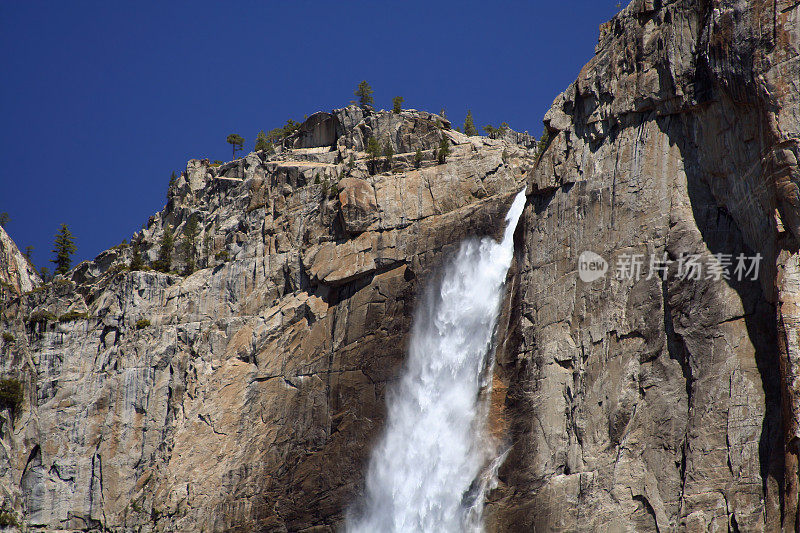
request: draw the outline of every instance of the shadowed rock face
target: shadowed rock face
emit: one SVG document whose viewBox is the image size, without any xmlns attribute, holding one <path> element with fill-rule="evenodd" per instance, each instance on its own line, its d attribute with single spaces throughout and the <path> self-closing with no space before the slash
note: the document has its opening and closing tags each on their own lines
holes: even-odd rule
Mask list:
<svg viewBox="0 0 800 533">
<path fill-rule="evenodd" d="M 515 238 L 517 252 L 499 325 L 490 429 L 510 449 L 485 509 L 489 531 L 796 531 L 800 397 L 799 133 L 800 129 L 799 4 L 795 1 L 636 0 L 601 28 L 596 54 L 544 117 L 551 141 L 535 167 L 531 152 L 507 142 L 461 135 L 436 115 L 409 109 L 397 114 L 353 107 L 313 115 L 276 155 L 253 154 L 218 167 L 193 159 L 168 193 L 168 204 L 133 239 L 147 263 L 155 260 L 166 223 L 176 230 L 173 270 L 182 272 L 187 262 L 180 235 L 192 214 L 201 227 L 193 253 L 199 270 L 188 276 L 121 269 L 131 259 L 131 247 L 111 249 L 38 290 L 34 272 L 4 304 L 0 327 L 16 339 L 2 345 L 2 370 L 23 380 L 26 398 L 18 412 L 0 411 L 0 497 L 5 506 L 39 529 L 174 531 L 336 531 L 344 509 L 362 489 L 365 461 L 383 422 L 385 387 L 398 376 L 418 288 L 465 237 L 497 233 L 514 193 L 526 182 L 530 198 Z M 718 257 L 762 256 L 757 279 L 688 279 L 679 271 L 678 258 L 695 253 L 705 269 Z M 363 149 L 370 136 L 395 148 L 394 171 L 369 175 Z M 609 262 L 610 274 L 587 283 L 577 275 L 578 256 L 590 250 Z M 614 277 L 618 265 L 633 254 L 642 254 L 642 276 Z M 433 150 L 445 135 L 453 147 L 446 165 L 436 165 Z M 11 242 L 0 257 L 0 274 L 9 278 L 16 249 Z M 664 272 L 649 277 L 649 257 L 672 260 Z M 423 168 L 414 169 L 415 149 L 423 150 Z"/>
<path fill-rule="evenodd" d="M 293 148 L 335 147 L 338 137 L 344 133 L 337 117 L 329 113 L 323 112 L 317 112 L 310 116 L 300 127 L 293 143 Z"/>
<path fill-rule="evenodd" d="M 465 238 L 495 233 L 533 160 L 528 150 L 504 142 L 468 137 L 436 127 L 417 137 L 414 126 L 432 115 L 410 111 L 399 114 L 369 111 L 370 122 L 408 132 L 403 141 L 425 150 L 421 169 L 413 169 L 414 152 L 396 154 L 393 171 L 369 175 L 365 155 L 340 144 L 331 151 L 283 150 L 276 155 L 253 154 L 218 167 L 194 159 L 168 192 L 168 205 L 131 239 L 147 263 L 156 260 L 165 224 L 173 226 L 176 237 L 172 269 L 182 273 L 187 263 L 182 234 L 189 217 L 196 216 L 200 229 L 193 254 L 200 269 L 188 276 L 121 269 L 132 257 L 132 247 L 117 247 L 77 266 L 68 276 L 7 301 L 1 329 L 14 334 L 18 342 L 2 346 L 4 368 L 23 378 L 26 398 L 12 425 L 10 412 L 2 411 L 0 471 L 4 503 L 32 526 L 44 529 L 92 529 L 183 531 L 296 531 L 318 526 L 331 531 L 361 487 L 365 461 L 383 420 L 385 386 L 396 378 L 404 356 L 417 287 Z M 436 165 L 432 152 L 443 135 L 451 139 L 452 154 L 445 165 Z M 343 121 L 342 144 L 359 137 L 368 123 Z M 362 110 L 347 108 L 328 115 L 352 117 Z"/>
<path fill-rule="evenodd" d="M 501 485 L 491 496 L 489 530 L 795 531 L 798 526 L 797 462 L 800 410 L 797 291 L 800 287 L 798 263 L 798 173 L 800 4 L 795 1 L 635 1 L 602 28 L 596 54 L 544 117 L 551 141 L 535 171 L 528 175 L 530 203 L 521 223 L 519 272 L 511 311 L 508 349 L 499 354 L 499 376 L 508 389 L 500 419 L 509 424 L 510 453 L 500 472 Z M 758 253 L 763 257 L 758 281 L 683 279 L 674 261 L 664 275 L 647 278 L 650 256 L 678 260 L 682 254 L 699 254 L 701 263 L 709 266 L 715 253 L 733 257 Z M 578 256 L 588 249 L 608 260 L 612 274 L 588 284 L 577 275 Z M 613 278 L 618 263 L 635 253 L 645 257 L 641 279 Z"/>
</svg>

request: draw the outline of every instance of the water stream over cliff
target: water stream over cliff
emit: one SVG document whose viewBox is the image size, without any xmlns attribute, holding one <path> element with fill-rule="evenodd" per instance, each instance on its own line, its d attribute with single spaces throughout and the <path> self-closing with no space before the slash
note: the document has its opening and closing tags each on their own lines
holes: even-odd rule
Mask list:
<svg viewBox="0 0 800 533">
<path fill-rule="evenodd" d="M 507 224 L 501 243 L 488 238 L 463 242 L 457 255 L 447 266 L 440 281 L 426 291 L 416 312 L 406 367 L 399 383 L 387 393 L 388 412 L 385 432 L 372 454 L 367 473 L 365 499 L 359 508 L 348 513 L 348 532 L 447 532 L 480 531 L 484 483 L 478 480 L 488 461 L 480 391 L 488 378 L 485 371 L 504 290 L 505 278 L 513 256 L 513 234 L 525 203 L 524 190 L 516 197 L 505 219 Z"/>
</svg>

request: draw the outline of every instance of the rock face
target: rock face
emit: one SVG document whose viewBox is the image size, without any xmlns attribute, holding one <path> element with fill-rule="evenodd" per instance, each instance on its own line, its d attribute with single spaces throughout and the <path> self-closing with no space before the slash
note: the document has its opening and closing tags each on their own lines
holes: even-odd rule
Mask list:
<svg viewBox="0 0 800 533">
<path fill-rule="evenodd" d="M 796 531 L 798 527 L 798 459 L 800 440 L 800 112 L 800 5 L 796 0 L 636 0 L 601 28 L 595 56 L 544 117 L 549 139 L 538 160 L 529 140 L 465 137 L 437 115 L 413 110 L 394 113 L 353 106 L 313 115 L 272 155 L 254 153 L 218 167 L 193 159 L 168 192 L 168 203 L 132 241 L 148 265 L 156 261 L 166 225 L 178 236 L 169 273 L 127 270 L 133 247 L 116 247 L 42 287 L 0 229 L 0 276 L 16 290 L 5 301 L 0 328 L 15 341 L 2 343 L 2 370 L 25 385 L 22 406 L 0 411 L 0 495 L 2 506 L 34 530 L 195 531 L 337 531 L 344 509 L 362 490 L 365 461 L 383 422 L 385 388 L 399 373 L 418 289 L 464 237 L 497 233 L 514 193 L 526 183 L 530 197 L 515 237 L 517 253 L 498 330 L 490 422 L 492 435 L 509 449 L 485 508 L 488 531 Z M 391 170 L 380 160 L 371 176 L 363 149 L 371 136 L 396 152 Z M 738 276 L 738 257 L 760 257 L 759 272 Z M 438 165 L 433 151 L 444 136 L 452 145 L 447 164 Z M 588 277 L 583 252 L 609 271 Z M 193 216 L 201 231 L 188 247 L 183 232 Z"/>
<path fill-rule="evenodd" d="M 301 126 L 292 144 L 294 148 L 303 148 L 330 147 L 335 146 L 338 139 L 344 132 L 341 124 L 337 116 L 324 112 L 317 112 L 310 116 Z"/>
<path fill-rule="evenodd" d="M 530 200 L 519 235 L 520 256 L 505 348 L 499 354 L 498 380 L 509 388 L 499 417 L 509 425 L 510 453 L 499 474 L 500 486 L 490 497 L 490 531 L 797 531 L 800 400 L 798 221 L 800 101 L 800 5 L 795 1 L 635 1 L 602 28 L 596 54 L 544 117 L 551 141 L 528 181 Z M 580 253 L 591 250 L 609 262 L 609 274 L 593 282 L 582 281 L 578 271 Z M 758 278 L 738 280 L 735 271 L 738 254 L 762 256 Z M 682 275 L 680 257 L 695 254 L 702 266 L 700 279 Z M 713 278 L 714 264 L 729 258 L 731 280 Z M 642 259 L 641 277 L 621 270 L 635 253 Z M 651 269 L 649 258 L 666 258 L 668 269 Z"/>
<path fill-rule="evenodd" d="M 41 278 L 34 268 L 2 227 L 0 227 L 0 302 L 13 296 L 18 296 L 24 292 L 34 289 L 41 283 Z"/>
<path fill-rule="evenodd" d="M 132 247 L 117 246 L 50 283 L 8 301 L 1 326 L 18 340 L 3 346 L 4 369 L 23 380 L 26 398 L 19 412 L 2 411 L 0 478 L 3 504 L 34 530 L 218 531 L 333 531 L 359 488 L 371 443 L 382 427 L 385 385 L 396 377 L 403 359 L 417 285 L 466 237 L 496 232 L 533 159 L 527 149 L 499 141 L 467 137 L 446 130 L 428 113 L 405 111 L 401 115 L 351 108 L 312 116 L 300 131 L 328 131 L 318 125 L 336 116 L 342 128 L 332 146 L 285 149 L 273 156 L 255 153 L 218 167 L 194 159 L 169 190 L 167 206 L 131 239 Z M 164 228 L 169 224 L 177 237 L 170 271 L 184 273 L 189 257 L 184 250 L 184 228 L 192 216 L 201 228 L 191 253 L 199 269 L 189 275 L 125 269 L 136 245 L 146 264 L 157 260 Z M 361 145 L 365 135 L 380 134 L 398 144 L 393 170 L 370 175 Z M 447 164 L 436 164 L 432 152 L 443 136 L 453 141 Z M 421 168 L 414 168 L 413 160 L 416 147 L 425 151 Z"/>
</svg>

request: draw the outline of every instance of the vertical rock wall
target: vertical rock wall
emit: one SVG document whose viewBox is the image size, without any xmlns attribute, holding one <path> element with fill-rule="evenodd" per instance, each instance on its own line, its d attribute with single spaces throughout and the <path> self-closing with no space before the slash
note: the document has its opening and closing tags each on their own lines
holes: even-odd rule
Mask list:
<svg viewBox="0 0 800 533">
<path fill-rule="evenodd" d="M 498 373 L 508 388 L 504 418 L 510 420 L 510 454 L 500 473 L 500 487 L 491 496 L 491 530 L 795 531 L 798 526 L 798 367 L 797 256 L 800 176 L 797 168 L 800 124 L 800 5 L 795 1 L 635 1 L 602 28 L 596 54 L 571 86 L 557 98 L 545 119 L 551 142 L 527 183 L 531 201 L 521 225 L 516 351 L 502 358 Z M 578 274 L 578 258 L 586 250 L 600 255 L 610 265 L 608 275 L 587 283 Z M 739 254 L 762 257 L 758 279 L 737 280 L 734 271 Z M 681 275 L 680 256 L 697 255 L 704 274 L 697 280 Z M 717 260 L 732 257 L 731 280 L 706 277 Z M 638 253 L 643 260 L 641 275 L 614 275 Z M 650 276 L 650 258 L 666 257 L 669 267 Z"/>
</svg>

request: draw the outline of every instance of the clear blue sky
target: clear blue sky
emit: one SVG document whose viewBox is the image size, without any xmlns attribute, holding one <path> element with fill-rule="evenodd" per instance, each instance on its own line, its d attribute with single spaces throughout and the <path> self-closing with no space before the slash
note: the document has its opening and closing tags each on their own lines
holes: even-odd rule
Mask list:
<svg viewBox="0 0 800 533">
<path fill-rule="evenodd" d="M 359 80 L 366 79 L 374 87 L 377 107 L 390 107 L 392 96 L 403 95 L 406 107 L 436 111 L 444 107 L 451 121 L 459 125 L 470 107 L 478 126 L 506 121 L 515 129 L 540 135 L 542 114 L 593 55 L 600 25 L 618 11 L 614 0 L 488 2 L 482 1 L 327 2 L 89 1 L 48 2 L 0 0 L 0 46 L 3 80 L 0 84 L 0 211 L 9 212 L 12 221 L 5 227 L 20 247 L 34 246 L 34 264 L 52 269 L 52 239 L 61 222 L 69 224 L 78 248 L 74 265 L 129 237 L 155 212 L 162 208 L 170 171 L 183 169 L 188 158 L 231 159 L 226 134 L 240 133 L 251 151 L 257 132 L 282 125 L 287 119 L 347 105 Z"/>
</svg>

